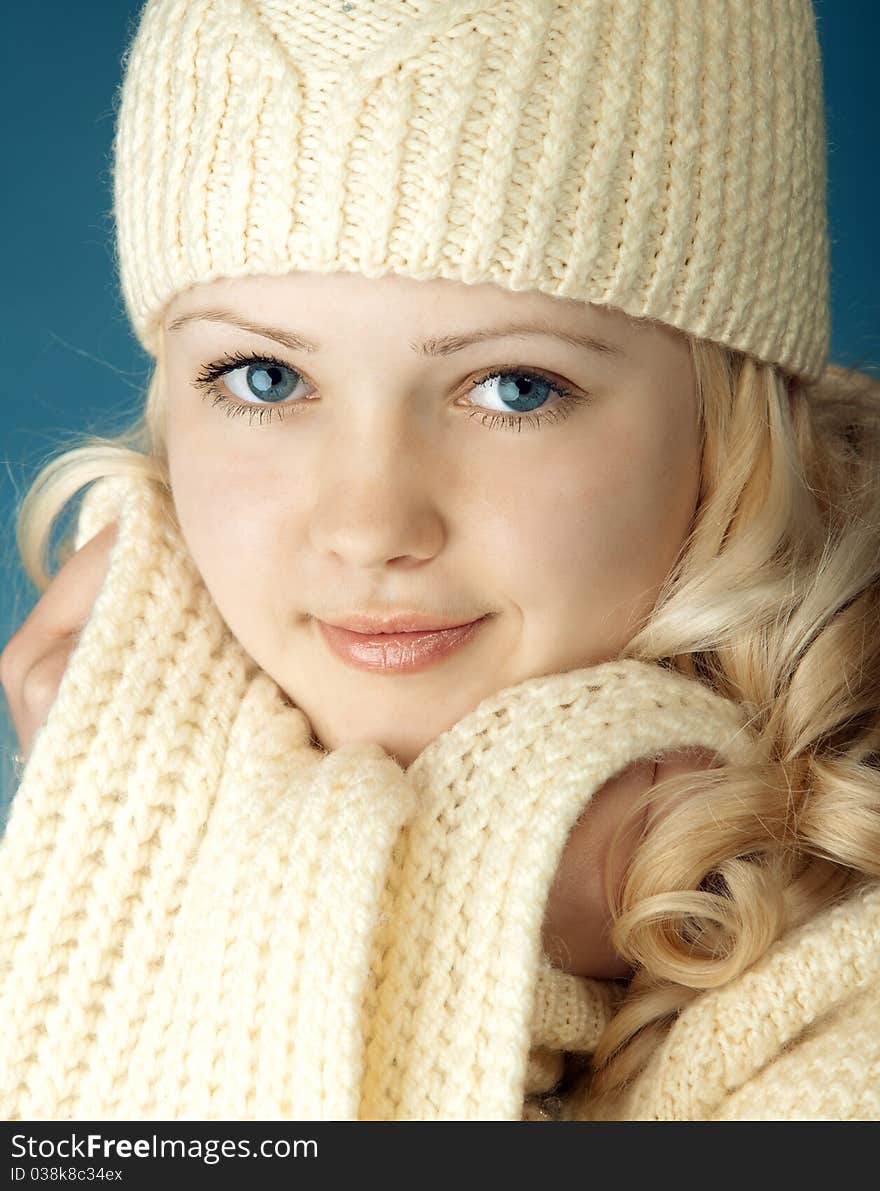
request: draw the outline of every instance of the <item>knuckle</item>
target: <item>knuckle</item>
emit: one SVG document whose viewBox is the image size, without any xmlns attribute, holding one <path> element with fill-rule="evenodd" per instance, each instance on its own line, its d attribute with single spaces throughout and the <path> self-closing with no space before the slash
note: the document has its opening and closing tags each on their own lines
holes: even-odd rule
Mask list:
<svg viewBox="0 0 880 1191">
<path fill-rule="evenodd" d="M 8 691 L 17 685 L 22 669 L 20 630 L 18 630 L 8 641 L 0 654 L 0 684 Z"/>
<path fill-rule="evenodd" d="M 22 705 L 29 716 L 41 717 L 46 713 L 56 697 L 67 659 L 68 649 L 56 649 L 46 654 L 33 664 L 19 681 L 19 695 Z"/>
<path fill-rule="evenodd" d="M 701 746 L 684 749 L 676 750 L 665 755 L 659 763 L 657 776 L 663 778 L 682 775 L 711 768 L 720 758 L 712 751 Z"/>
</svg>

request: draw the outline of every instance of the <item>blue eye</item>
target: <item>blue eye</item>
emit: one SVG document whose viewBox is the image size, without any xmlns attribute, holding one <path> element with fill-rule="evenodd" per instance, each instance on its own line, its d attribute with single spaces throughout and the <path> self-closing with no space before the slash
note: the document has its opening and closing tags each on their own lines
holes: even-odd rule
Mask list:
<svg viewBox="0 0 880 1191">
<path fill-rule="evenodd" d="M 244 355 L 236 355 L 210 365 L 195 379 L 197 384 L 211 384 L 222 378 L 235 396 L 244 401 L 256 399 L 273 403 L 286 400 L 296 387 L 299 375 L 296 371 L 280 361 Z"/>
<path fill-rule="evenodd" d="M 245 372 L 243 383 L 251 388 L 253 394 L 263 400 L 278 401 L 286 399 L 296 386 L 296 382 L 284 375 L 292 371 L 282 366 L 267 363 L 262 365 L 250 365 L 241 371 Z M 234 370 L 227 375 L 227 382 L 234 393 L 235 391 L 232 379 L 238 370 Z"/>
<path fill-rule="evenodd" d="M 476 405 L 470 416 L 479 416 L 480 423 L 494 429 L 497 425 L 520 432 L 527 426 L 533 427 L 565 420 L 579 404 L 589 404 L 591 396 L 573 389 L 538 371 L 516 367 L 506 369 L 495 369 L 473 383 L 471 393 L 499 381 L 495 401 L 504 403 L 494 407 Z M 547 400 L 554 395 L 556 400 Z"/>
<path fill-rule="evenodd" d="M 249 415 L 250 419 L 281 418 L 309 402 L 301 399 L 288 400 L 302 377 L 295 369 L 274 358 L 236 352 L 205 366 L 193 382 L 212 398 L 214 405 L 224 406 L 228 417 Z M 497 384 L 496 393 L 488 395 L 495 405 L 483 405 L 475 401 L 469 416 L 479 416 L 482 423 L 493 428 L 498 425 L 520 431 L 526 426 L 564 420 L 577 404 L 589 402 L 590 398 L 535 370 L 512 367 L 492 370 L 474 381 L 469 390 L 469 396 Z M 231 398 L 217 386 L 222 379 L 238 400 Z"/>
<path fill-rule="evenodd" d="M 522 413 L 532 412 L 546 402 L 550 394 L 555 392 L 567 396 L 570 391 L 554 384 L 545 376 L 518 369 L 507 371 L 496 371 L 478 380 L 473 388 L 477 389 L 494 381 L 499 381 L 497 400 L 504 402 L 500 410 Z"/>
</svg>

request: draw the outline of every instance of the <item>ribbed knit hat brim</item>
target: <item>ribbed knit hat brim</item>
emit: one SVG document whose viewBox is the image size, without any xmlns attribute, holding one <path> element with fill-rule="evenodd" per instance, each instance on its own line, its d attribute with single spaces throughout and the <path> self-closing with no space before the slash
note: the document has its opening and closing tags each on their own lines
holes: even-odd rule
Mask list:
<svg viewBox="0 0 880 1191">
<path fill-rule="evenodd" d="M 617 308 L 732 347 L 811 380 L 822 374 L 830 338 L 825 134 L 820 55 L 811 0 L 371 0 L 341 4 L 283 0 L 148 0 L 127 60 L 117 127 L 114 174 L 118 261 L 124 301 L 137 336 L 155 354 L 159 320 L 169 299 L 194 283 L 249 274 L 341 270 L 498 284 Z"/>
</svg>

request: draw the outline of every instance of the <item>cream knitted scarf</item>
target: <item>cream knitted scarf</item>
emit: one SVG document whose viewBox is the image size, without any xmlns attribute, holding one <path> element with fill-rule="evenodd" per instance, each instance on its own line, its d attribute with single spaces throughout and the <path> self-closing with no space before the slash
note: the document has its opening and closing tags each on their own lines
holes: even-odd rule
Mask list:
<svg viewBox="0 0 880 1191">
<path fill-rule="evenodd" d="M 346 745 L 327 754 L 315 744 L 305 716 L 237 644 L 203 584 L 157 487 L 145 480 L 112 478 L 94 484 L 84 499 L 75 540 L 78 548 L 115 515 L 121 523 L 105 580 L 24 771 L 0 848 L 0 1014 L 5 1037 L 0 1068 L 0 1111 L 6 1119 L 519 1119 L 536 1072 L 560 1049 L 590 1051 L 614 1007 L 615 984 L 576 978 L 550 967 L 541 947 L 542 914 L 568 833 L 596 790 L 630 761 L 697 744 L 736 762 L 747 743 L 741 711 L 699 683 L 661 667 L 627 660 L 532 679 L 494 694 L 430 743 L 406 771 L 376 744 Z"/>
</svg>

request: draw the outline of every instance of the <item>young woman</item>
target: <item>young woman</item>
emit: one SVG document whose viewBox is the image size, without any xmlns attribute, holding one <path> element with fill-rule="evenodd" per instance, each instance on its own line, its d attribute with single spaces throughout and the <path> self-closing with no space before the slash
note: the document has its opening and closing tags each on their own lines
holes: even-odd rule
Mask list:
<svg viewBox="0 0 880 1191">
<path fill-rule="evenodd" d="M 272 0 L 149 0 L 126 64 L 115 150 L 115 199 L 121 284 L 135 333 L 157 360 L 142 417 L 129 435 L 65 453 L 38 476 L 19 513 L 23 563 L 45 595 L 3 653 L 2 676 L 25 762 L 0 851 L 2 1010 L 19 1025 L 0 1064 L 0 1103 L 7 1118 L 665 1119 L 866 1118 L 877 1116 L 880 1000 L 880 654 L 872 627 L 880 610 L 880 452 L 876 386 L 828 366 L 828 273 L 820 64 L 811 5 L 667 2 L 328 4 Z M 60 573 L 50 582 L 44 559 L 51 523 L 69 498 L 93 480 Z"/>
</svg>

